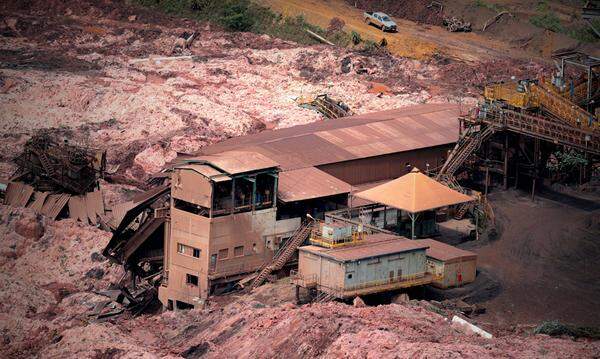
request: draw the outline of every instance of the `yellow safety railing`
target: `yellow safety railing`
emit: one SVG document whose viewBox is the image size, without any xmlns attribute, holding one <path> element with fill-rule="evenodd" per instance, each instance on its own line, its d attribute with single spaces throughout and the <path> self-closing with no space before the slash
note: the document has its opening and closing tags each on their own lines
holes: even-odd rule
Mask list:
<svg viewBox="0 0 600 359">
<path fill-rule="evenodd" d="M 346 238 L 338 239 L 329 239 L 323 237 L 317 233 L 313 233 L 309 239 L 309 243 L 323 247 L 330 248 L 336 248 L 346 246 L 355 245 L 359 244 L 363 240 L 365 236 L 365 232 L 353 232 L 351 236 Z"/>
<path fill-rule="evenodd" d="M 311 244 L 327 248 L 336 248 L 345 246 L 349 246 L 359 244 L 364 239 L 367 234 L 367 231 L 359 231 L 358 225 L 348 224 L 352 226 L 351 230 L 352 232 L 350 236 L 342 238 L 336 239 L 332 239 L 323 237 L 322 232 L 322 227 L 325 223 L 322 221 L 318 221 L 318 224 L 314 226 L 310 236 L 309 241 Z"/>
<path fill-rule="evenodd" d="M 519 84 L 515 82 L 494 84 L 485 87 L 484 92 L 484 96 L 487 100 L 496 101 L 502 101 L 511 106 L 524 109 L 537 108 L 542 108 L 574 126 L 589 130 L 598 130 L 600 125 L 594 116 L 571 101 L 570 97 L 560 92 L 552 85 L 541 80 L 537 83 L 525 83 Z M 519 91 L 519 86 L 521 86 L 522 91 Z M 592 120 L 590 124 L 590 117 Z"/>
<path fill-rule="evenodd" d="M 296 272 L 291 272 L 292 283 L 306 288 L 315 287 L 320 291 L 329 293 L 340 298 L 351 295 L 357 292 L 375 290 L 389 288 L 396 288 L 400 285 L 403 287 L 408 287 L 426 284 L 431 282 L 432 276 L 429 272 L 421 272 L 410 275 L 402 276 L 397 276 L 380 280 L 364 282 L 350 286 L 330 286 L 321 284 L 315 274 L 303 276 Z"/>
</svg>

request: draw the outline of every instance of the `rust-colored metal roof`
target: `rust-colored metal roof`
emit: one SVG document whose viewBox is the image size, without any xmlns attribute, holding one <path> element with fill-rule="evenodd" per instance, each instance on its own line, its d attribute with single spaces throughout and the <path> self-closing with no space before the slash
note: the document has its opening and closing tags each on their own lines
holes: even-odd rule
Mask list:
<svg viewBox="0 0 600 359">
<path fill-rule="evenodd" d="M 216 182 L 231 180 L 231 178 L 222 172 L 208 165 L 202 164 L 192 164 L 188 165 L 184 165 L 176 167 L 179 169 L 188 169 L 196 172 Z"/>
<path fill-rule="evenodd" d="M 376 203 L 380 203 L 388 206 L 414 213 L 430 210 L 451 205 L 473 201 L 474 199 L 448 187 L 421 173 L 416 167 L 411 172 L 401 177 L 383 184 L 355 194 L 356 197 L 362 198 Z"/>
<path fill-rule="evenodd" d="M 283 172 L 280 173 L 279 178 L 278 197 L 281 201 L 286 202 L 298 201 L 347 193 L 351 191 L 352 186 L 314 167 L 308 167 L 300 169 Z"/>
<path fill-rule="evenodd" d="M 245 150 L 233 150 L 227 151 L 185 159 L 188 164 L 201 163 L 208 163 L 228 174 L 232 175 L 265 169 L 279 167 L 278 163 L 272 159 L 257 152 Z"/>
<path fill-rule="evenodd" d="M 314 254 L 332 259 L 339 262 L 345 262 L 358 260 L 418 250 L 426 250 L 427 246 L 418 242 L 409 240 L 403 237 L 387 234 L 379 233 L 367 236 L 362 244 L 352 246 L 330 249 L 311 245 L 309 246 L 300 247 L 299 250 L 306 251 Z"/>
<path fill-rule="evenodd" d="M 71 196 L 68 194 L 53 194 L 48 196 L 41 209 L 41 214 L 52 219 L 56 219 L 56 218 L 68 202 Z"/>
<path fill-rule="evenodd" d="M 454 104 L 427 104 L 406 107 L 398 109 L 323 121 L 272 131 L 266 131 L 253 135 L 236 137 L 202 149 L 201 154 L 205 155 L 218 154 L 225 151 L 240 150 L 259 153 L 278 163 L 283 171 L 344 161 L 455 143 L 458 138 L 458 117 L 460 113 L 458 106 Z"/>
<path fill-rule="evenodd" d="M 18 182 L 10 182 L 8 184 L 5 196 L 5 203 L 12 206 L 17 207 L 25 207 L 29 201 L 34 192 L 34 188 L 24 183 Z"/>
<path fill-rule="evenodd" d="M 437 260 L 443 261 L 449 263 L 466 260 L 472 260 L 477 258 L 477 254 L 473 252 L 461 249 L 441 242 L 430 239 L 421 239 L 417 240 L 412 241 L 426 246 L 430 248 L 427 249 L 427 256 Z"/>
</svg>

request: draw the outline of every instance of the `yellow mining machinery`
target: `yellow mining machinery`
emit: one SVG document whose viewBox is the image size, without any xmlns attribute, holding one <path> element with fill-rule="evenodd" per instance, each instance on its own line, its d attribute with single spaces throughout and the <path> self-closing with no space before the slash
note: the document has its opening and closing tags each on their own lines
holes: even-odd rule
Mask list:
<svg viewBox="0 0 600 359">
<path fill-rule="evenodd" d="M 486 87 L 484 91 L 484 97 L 488 101 L 509 109 L 523 112 L 524 114 L 548 116 L 575 127 L 583 130 L 594 131 L 600 130 L 597 113 L 600 87 L 600 76 L 597 70 L 600 69 L 600 59 L 577 53 L 565 53 L 555 58 L 558 70 L 551 80 L 540 79 L 532 81 L 528 80 L 512 81 L 507 83 L 493 84 Z M 584 74 L 576 79 L 567 80 L 565 69 L 567 65 L 583 70 Z"/>
<path fill-rule="evenodd" d="M 494 84 L 486 87 L 484 91 L 484 97 L 490 101 L 501 101 L 511 107 L 526 110 L 546 112 L 549 114 L 574 126 L 588 130 L 600 130 L 600 124 L 597 117 L 593 114 L 580 107 L 572 101 L 569 93 L 561 90 L 546 82 L 541 81 L 529 81 L 522 81 L 498 84 Z M 578 89 L 585 87 L 585 83 L 573 88 Z"/>
</svg>

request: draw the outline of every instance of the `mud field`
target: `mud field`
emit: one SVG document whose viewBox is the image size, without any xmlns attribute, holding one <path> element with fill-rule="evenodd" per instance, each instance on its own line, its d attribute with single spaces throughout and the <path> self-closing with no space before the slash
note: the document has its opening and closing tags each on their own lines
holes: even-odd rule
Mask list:
<svg viewBox="0 0 600 359">
<path fill-rule="evenodd" d="M 100 182 L 108 205 L 127 200 L 140 191 L 137 186 L 180 153 L 189 153 L 225 138 L 323 120 L 319 113 L 298 106 L 299 100 L 325 93 L 347 104 L 357 114 L 421 103 L 460 102 L 467 109 L 476 102 L 484 83 L 516 77 L 534 77 L 549 67 L 546 62 L 530 56 L 493 56 L 506 46 L 468 36 L 465 42 L 452 33 L 441 47 L 435 28 L 421 36 L 418 24 L 410 22 L 410 35 L 391 41 L 388 50 L 369 55 L 356 49 L 320 45 L 308 46 L 250 33 L 231 33 L 209 24 L 168 16 L 119 1 L 31 1 L 6 1 L 0 4 L 0 180 L 8 180 L 15 169 L 12 159 L 34 132 L 47 130 L 74 142 L 108 150 L 108 164 L 113 174 L 111 180 Z M 162 312 L 160 308 L 135 318 L 124 316 L 97 322 L 86 315 L 103 298 L 92 291 L 108 288 L 124 275 L 123 269 L 109 263 L 100 253 L 111 237 L 108 232 L 70 220 L 51 221 L 28 210 L 0 206 L 0 357 L 73 357 L 109 358 L 200 357 L 383 357 L 594 357 L 600 353 L 600 342 L 531 334 L 530 326 L 548 318 L 592 325 L 598 325 L 598 269 L 598 209 L 582 208 L 543 198 L 533 203 L 515 193 L 493 196 L 500 227 L 500 237 L 472 245 L 479 255 L 482 268 L 503 288 L 485 301 L 487 312 L 473 320 L 496 335 L 489 341 L 467 333 L 447 320 L 452 313 L 433 308 L 427 301 L 414 300 L 367 307 L 336 303 L 293 305 L 293 288 L 286 279 L 262 287 L 250 295 L 230 295 L 214 299 L 205 309 L 182 312 Z M 199 35 L 188 50 L 178 49 L 175 45 L 194 31 Z M 551 224 L 543 230 L 534 229 L 539 214 Z M 325 10 L 314 23 L 331 21 Z M 290 0 L 290 12 L 302 4 Z M 174 61 L 161 58 L 182 55 Z"/>
</svg>

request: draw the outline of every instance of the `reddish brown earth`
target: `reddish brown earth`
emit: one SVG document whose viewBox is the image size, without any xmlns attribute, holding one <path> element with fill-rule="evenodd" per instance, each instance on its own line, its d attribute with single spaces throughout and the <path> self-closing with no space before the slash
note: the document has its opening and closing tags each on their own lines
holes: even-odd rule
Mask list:
<svg viewBox="0 0 600 359">
<path fill-rule="evenodd" d="M 0 343 L 0 356 L 7 357 L 188 357 L 262 357 L 296 358 L 307 357 L 473 357 L 531 357 L 576 358 L 593 357 L 600 349 L 600 342 L 491 331 L 500 336 L 488 340 L 469 333 L 451 323 L 427 302 L 415 301 L 371 307 L 355 307 L 340 302 L 298 306 L 293 303 L 294 288 L 286 278 L 274 284 L 264 285 L 251 294 L 235 294 L 214 298 L 206 309 L 141 315 L 136 318 L 124 316 L 101 322 L 94 321 L 86 315 L 102 298 L 91 291 L 105 288 L 122 275 L 122 269 L 91 253 L 99 252 L 109 239 L 108 233 L 70 220 L 54 221 L 42 220 L 46 233 L 39 239 L 22 237 L 13 231 L 18 222 L 36 220 L 31 211 L 0 206 L 1 253 L 0 330 L 3 339 Z M 104 274 L 99 278 L 88 273 L 93 267 Z"/>
<path fill-rule="evenodd" d="M 483 243 L 469 243 L 478 254 L 478 267 L 490 273 L 501 283 L 501 290 L 498 296 L 484 303 L 488 311 L 478 319 L 498 326 L 525 325 L 533 326 L 545 320 L 558 320 L 579 325 L 596 326 L 600 323 L 600 269 L 595 262 L 600 256 L 600 197 L 598 193 L 575 192 L 539 194 L 532 203 L 529 193 L 510 191 L 494 193 L 490 196 L 498 223 L 498 238 L 493 240 L 482 240 Z"/>
<path fill-rule="evenodd" d="M 503 80 L 513 75 L 534 77 L 543 67 L 535 62 L 505 60 L 468 65 L 438 56 L 422 61 L 320 45 L 306 46 L 249 33 L 228 33 L 209 25 L 165 16 L 158 13 L 112 1 L 96 2 L 73 2 L 9 1 L 0 4 L 0 114 L 0 135 L 4 144 L 0 151 L 0 176 L 6 179 L 14 168 L 10 160 L 34 131 L 48 128 L 77 142 L 109 150 L 109 165 L 120 165 L 119 174 L 138 179 L 158 170 L 178 152 L 193 152 L 205 145 L 228 137 L 322 120 L 317 112 L 297 106 L 299 101 L 323 93 L 346 103 L 357 114 L 419 103 L 457 101 L 468 105 L 474 103 L 481 90 L 482 80 Z M 199 34 L 190 49 L 172 52 L 179 37 L 195 31 Z M 195 55 L 194 59 L 171 61 L 134 61 L 139 59 L 172 55 Z M 382 82 L 391 89 L 382 94 L 369 91 L 373 82 Z"/>
<path fill-rule="evenodd" d="M 12 1 L 0 3 L 0 171 L 0 179 L 7 179 L 14 169 L 11 159 L 35 130 L 47 129 L 70 140 L 108 150 L 109 164 L 127 179 L 142 180 L 180 152 L 189 152 L 226 137 L 321 120 L 317 113 L 298 107 L 295 99 L 325 92 L 346 103 L 357 113 L 394 108 L 407 104 L 447 101 L 474 103 L 485 78 L 506 79 L 514 70 L 525 76 L 541 71 L 538 63 L 506 60 L 468 65 L 441 57 L 420 61 L 381 54 L 369 55 L 350 49 L 301 45 L 254 34 L 228 33 L 205 24 L 168 17 L 119 2 L 63 1 Z M 592 357 L 600 351 L 598 342 L 560 338 L 489 328 L 498 337 L 487 341 L 454 327 L 425 301 L 360 308 L 338 303 L 297 306 L 292 304 L 293 288 L 285 282 L 264 286 L 251 295 L 218 297 L 204 310 L 147 314 L 137 318 L 119 317 L 96 323 L 86 314 L 103 298 L 92 292 L 119 281 L 124 271 L 98 255 L 110 239 L 110 233 L 69 220 L 54 221 L 39 217 L 28 210 L 0 207 L 0 357 L 198 357 L 205 353 L 208 357 L 392 357 Z M 170 56 L 179 36 L 196 31 L 200 33 L 190 50 L 176 55 L 196 55 L 194 60 L 131 62 L 142 57 Z M 136 191 L 135 187 L 101 182 L 108 206 L 131 197 Z M 386 90 L 383 95 L 370 91 L 375 83 Z M 350 58 L 350 72 L 341 67 L 344 58 Z M 481 253 L 483 258 L 499 265 L 507 265 Z M 368 70 L 357 74 L 358 67 Z"/>
</svg>

